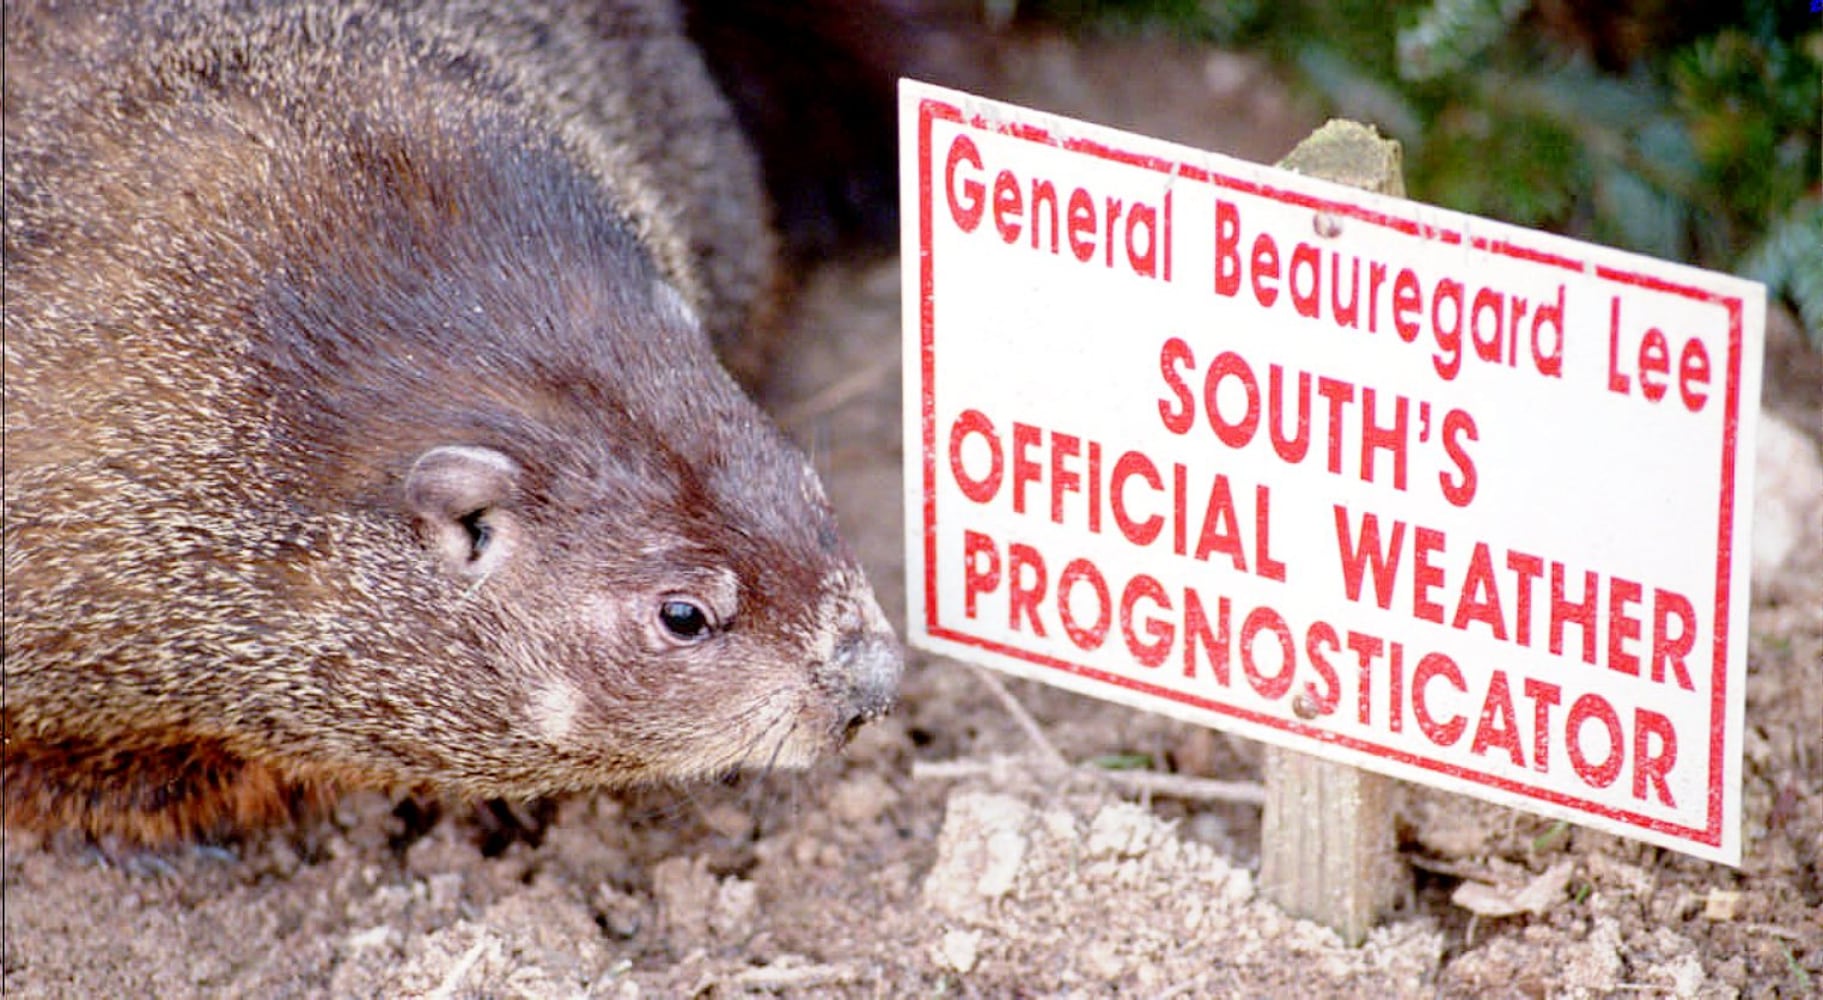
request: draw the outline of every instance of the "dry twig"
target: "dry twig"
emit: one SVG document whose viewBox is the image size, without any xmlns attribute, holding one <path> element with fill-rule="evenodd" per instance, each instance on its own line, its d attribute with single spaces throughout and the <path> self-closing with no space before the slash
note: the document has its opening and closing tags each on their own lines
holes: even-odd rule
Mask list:
<svg viewBox="0 0 1823 1000">
<path fill-rule="evenodd" d="M 1069 773 L 1106 784 L 1123 793 L 1162 795 L 1189 801 L 1238 803 L 1258 806 L 1264 803 L 1264 789 L 1259 783 L 1223 781 L 1185 775 L 1146 771 L 1114 771 L 1088 766 L 1068 768 Z M 1030 764 L 1017 757 L 999 756 L 993 758 L 914 763 L 912 773 L 913 779 L 954 780 L 1032 770 Z"/>
</svg>

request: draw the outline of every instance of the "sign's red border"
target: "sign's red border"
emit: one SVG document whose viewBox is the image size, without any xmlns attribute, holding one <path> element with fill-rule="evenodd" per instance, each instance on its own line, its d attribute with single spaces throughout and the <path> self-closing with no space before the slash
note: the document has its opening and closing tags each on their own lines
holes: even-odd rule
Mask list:
<svg viewBox="0 0 1823 1000">
<path fill-rule="evenodd" d="M 931 122 L 940 120 L 1261 197 L 1349 218 L 1444 244 L 1468 244 L 1477 250 L 1585 275 L 1592 270 L 1582 260 L 1500 239 L 1473 237 L 1392 214 L 1232 176 L 1153 155 L 1130 152 L 1092 140 L 1056 137 L 1036 125 L 965 119 L 959 107 L 927 97 L 920 101 L 918 122 L 921 403 L 925 629 L 932 636 L 1322 742 L 1713 847 L 1721 846 L 1724 802 L 1729 588 L 1733 546 L 1735 465 L 1739 418 L 1744 300 L 1618 268 L 1596 264 L 1592 273 L 1608 281 L 1725 307 L 1730 320 L 1725 399 L 1716 573 L 1707 824 L 1702 828 L 1686 826 L 1310 726 L 1291 719 L 1277 718 L 966 633 L 940 624 L 937 618 L 936 449 L 934 358 L 935 323 Z"/>
</svg>

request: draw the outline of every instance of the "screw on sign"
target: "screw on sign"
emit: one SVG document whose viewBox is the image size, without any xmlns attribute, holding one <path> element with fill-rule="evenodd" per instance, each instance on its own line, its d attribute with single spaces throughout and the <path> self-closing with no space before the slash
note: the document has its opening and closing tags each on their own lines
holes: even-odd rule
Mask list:
<svg viewBox="0 0 1823 1000">
<path fill-rule="evenodd" d="M 1574 821 L 1716 860 L 1738 864 L 1748 508 L 1765 298 L 1759 285 L 909 82 L 901 102 L 905 236 L 907 527 L 911 633 L 915 644 L 1099 697 L 1217 727 L 1297 752 Z"/>
</svg>

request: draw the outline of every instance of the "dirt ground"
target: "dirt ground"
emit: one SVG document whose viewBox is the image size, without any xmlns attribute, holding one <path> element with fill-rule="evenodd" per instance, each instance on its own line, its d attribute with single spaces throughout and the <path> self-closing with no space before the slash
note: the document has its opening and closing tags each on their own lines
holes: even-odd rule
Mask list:
<svg viewBox="0 0 1823 1000">
<path fill-rule="evenodd" d="M 535 845 L 493 815 L 452 808 L 439 821 L 374 794 L 350 798 L 324 823 L 220 849 L 124 858 L 15 835 L 5 844 L 5 994 L 18 997 L 188 996 L 657 997 L 690 996 L 1524 996 L 1798 997 L 1823 992 L 1823 554 L 1815 485 L 1794 472 L 1801 535 L 1783 572 L 1755 588 L 1747 697 L 1745 860 L 1739 871 L 1519 813 L 1407 788 L 1398 820 L 1411 891 L 1363 948 L 1347 948 L 1329 931 L 1286 917 L 1257 894 L 1259 809 L 1247 802 L 1125 797 L 1095 779 L 1062 780 L 1042 764 L 1045 745 L 1075 764 L 1113 757 L 1211 780 L 1258 782 L 1260 751 L 1248 742 L 1022 682 L 1004 684 L 1040 739 L 974 669 L 913 655 L 899 712 L 864 731 L 847 756 L 809 773 L 561 802 Z M 887 608 L 903 609 L 898 261 L 835 263 L 808 277 L 772 407 L 810 448 Z M 1089 54 L 1053 38 L 1012 45 L 997 57 L 998 96 L 1262 160 L 1276 160 L 1318 121 L 1251 59 L 1136 42 Z M 1769 338 L 1767 407 L 1798 431 L 1780 468 L 1814 465 L 1823 433 L 1823 362 L 1781 313 Z M 1464 882 L 1531 892 L 1529 912 L 1480 918 L 1451 900 Z"/>
</svg>

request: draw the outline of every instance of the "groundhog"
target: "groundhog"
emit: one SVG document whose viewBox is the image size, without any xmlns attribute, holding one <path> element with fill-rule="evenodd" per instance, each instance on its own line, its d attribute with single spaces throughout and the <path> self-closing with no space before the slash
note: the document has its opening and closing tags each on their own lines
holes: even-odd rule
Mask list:
<svg viewBox="0 0 1823 1000">
<path fill-rule="evenodd" d="M 356 786 L 508 799 L 810 762 L 892 704 L 902 655 L 806 459 L 762 415 L 716 358 L 756 371 L 776 278 L 757 167 L 668 2 L 167 1 L 72 5 L 10 1 L 6 26 L 4 796 L 8 824 L 157 844 L 271 825 Z"/>
</svg>

